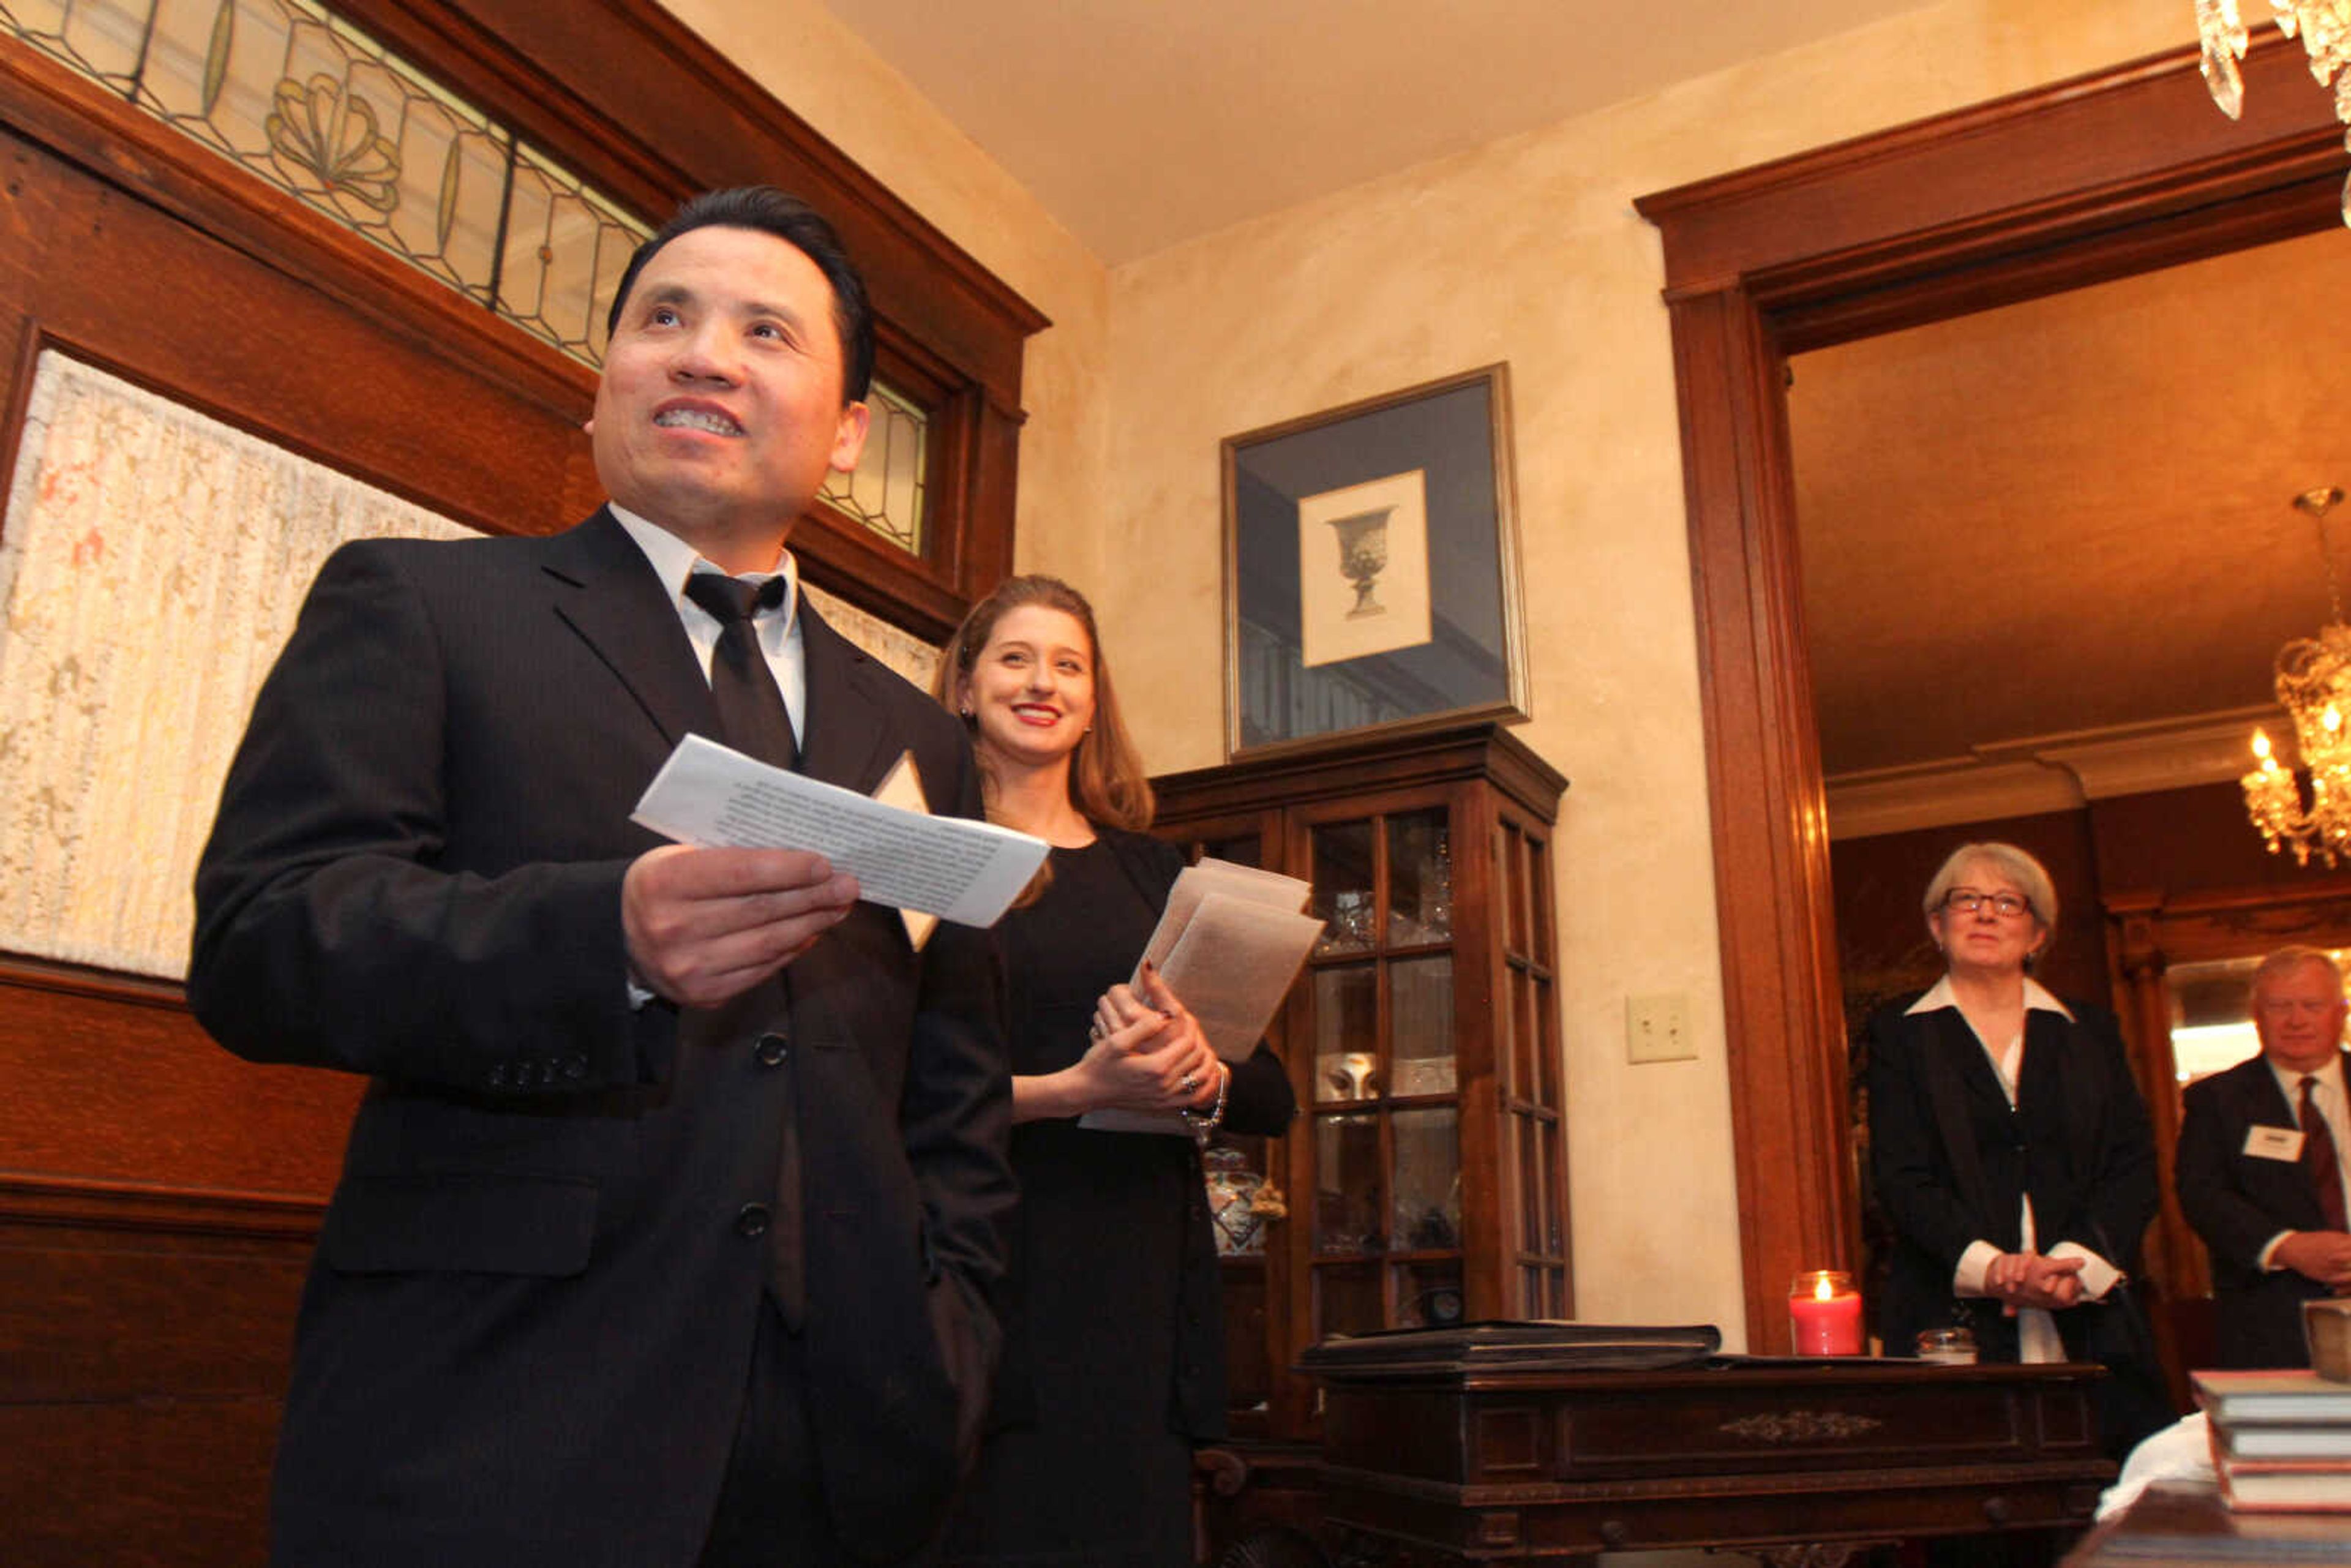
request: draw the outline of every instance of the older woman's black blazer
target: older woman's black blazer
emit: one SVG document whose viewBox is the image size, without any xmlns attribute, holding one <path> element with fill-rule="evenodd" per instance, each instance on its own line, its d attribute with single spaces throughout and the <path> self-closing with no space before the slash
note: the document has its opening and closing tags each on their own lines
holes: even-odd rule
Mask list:
<svg viewBox="0 0 2351 1568">
<path fill-rule="evenodd" d="M 2148 1119 L 2111 1014 L 2069 1000 L 2073 1019 L 2042 1009 L 2028 1011 L 2017 1106 L 2011 1109 L 1982 1046 L 1956 1007 L 1910 1014 L 1914 995 L 1891 1003 L 1870 1019 L 1866 1034 L 1869 1158 L 1875 1194 L 1895 1237 L 1880 1319 L 1886 1353 L 1908 1355 L 1919 1329 L 1968 1322 L 1991 1359 L 2015 1359 L 2016 1328 L 1991 1301 L 1959 1303 L 1951 1282 L 1961 1253 L 1979 1238 L 2011 1251 L 2019 1248 L 2021 1197 L 2032 1191 L 2039 1251 L 2073 1240 L 2130 1274 L 2158 1202 L 2157 1162 Z M 2088 1303 L 2055 1316 L 2070 1357 L 2110 1360 L 2140 1333 L 2118 1309 Z"/>
</svg>

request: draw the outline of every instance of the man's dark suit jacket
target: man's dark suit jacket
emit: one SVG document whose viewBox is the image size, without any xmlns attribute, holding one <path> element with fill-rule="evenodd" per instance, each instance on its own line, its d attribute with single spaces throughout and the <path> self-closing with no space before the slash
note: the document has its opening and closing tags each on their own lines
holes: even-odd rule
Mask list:
<svg viewBox="0 0 2351 1568">
<path fill-rule="evenodd" d="M 1961 1254 L 1979 1238 L 2011 1252 L 2021 1248 L 2021 1197 L 2032 1193 L 2037 1249 L 2044 1254 L 2070 1239 L 2130 1274 L 2158 1202 L 2157 1164 L 2149 1123 L 2111 1014 L 2068 1000 L 2074 1020 L 2042 1009 L 2028 1011 L 2017 1104 L 2011 1109 L 1983 1047 L 1956 1007 L 1908 1014 L 1907 997 L 1876 1012 L 1868 1023 L 1866 1076 L 1874 1195 L 1896 1237 L 1880 1314 L 1886 1353 L 1911 1355 L 1917 1332 L 1965 1319 L 1991 1360 L 2017 1360 L 2017 1329 L 1993 1301 L 1957 1301 L 1952 1281 Z M 2117 1299 L 2053 1313 L 2069 1359 L 2102 1362 L 2115 1374 L 2102 1398 L 2102 1434 L 2112 1451 L 2168 1420 L 2142 1311 L 2135 1301 Z"/>
<path fill-rule="evenodd" d="M 2258 1262 L 2262 1248 L 2282 1230 L 2324 1229 L 2325 1220 L 2300 1163 L 2252 1157 L 2243 1153 L 2249 1128 L 2258 1124 L 2298 1132 L 2299 1113 L 2279 1085 L 2266 1058 L 2260 1056 L 2190 1084 L 2183 1093 L 2183 1119 L 2175 1161 L 2175 1187 L 2183 1213 L 2208 1248 L 2214 1286 L 2217 1357 L 2221 1366 L 2234 1368 L 2309 1365 L 2301 1317 L 2301 1301 L 2327 1294 L 2326 1287 L 2290 1269 L 2264 1273 Z"/>
<path fill-rule="evenodd" d="M 987 934 L 943 925 L 918 956 L 894 911 L 862 903 L 775 979 L 714 1012 L 631 1005 L 620 900 L 626 866 L 661 841 L 627 820 L 639 793 L 684 732 L 718 733 L 713 698 L 666 588 L 609 512 L 554 538 L 360 542 L 329 559 L 257 702 L 199 871 L 190 1001 L 204 1027 L 240 1055 L 370 1074 L 305 1295 L 274 1495 L 279 1563 L 687 1567 L 703 1544 L 743 1403 L 772 1237 L 752 1234 L 777 1195 L 785 1120 L 795 1115 L 805 1205 L 806 1365 L 825 1498 L 842 1540 L 876 1558 L 911 1550 L 944 1507 L 995 1346 L 987 1295 L 1002 1265 L 998 1224 L 1011 1202 L 999 967 Z M 802 770 L 863 791 L 909 748 L 936 807 L 975 812 L 977 779 L 959 725 L 801 605 L 807 676 Z"/>
</svg>

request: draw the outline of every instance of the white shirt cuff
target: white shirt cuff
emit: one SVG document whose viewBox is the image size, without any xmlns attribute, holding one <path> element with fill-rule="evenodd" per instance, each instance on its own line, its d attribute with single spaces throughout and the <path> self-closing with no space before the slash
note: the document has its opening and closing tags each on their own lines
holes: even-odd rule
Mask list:
<svg viewBox="0 0 2351 1568">
<path fill-rule="evenodd" d="M 2101 1256 L 2073 1241 L 2058 1243 L 2047 1255 L 2053 1259 L 2082 1259 L 2085 1264 L 2077 1276 L 2085 1299 L 2102 1300 L 2123 1277 L 2120 1271 Z"/>
<path fill-rule="evenodd" d="M 2271 1238 L 2257 1256 L 2257 1265 L 2262 1271 L 2279 1271 L 2282 1266 L 2274 1261 L 2274 1254 L 2279 1247 L 2294 1233 L 2292 1229 L 2284 1229 Z"/>
<path fill-rule="evenodd" d="M 1954 1276 L 1954 1293 L 1961 1297 L 1982 1297 L 1989 1294 L 1985 1283 L 1989 1264 L 2001 1255 L 2001 1249 L 1987 1240 L 1979 1239 L 1970 1243 L 1959 1259 Z"/>
</svg>

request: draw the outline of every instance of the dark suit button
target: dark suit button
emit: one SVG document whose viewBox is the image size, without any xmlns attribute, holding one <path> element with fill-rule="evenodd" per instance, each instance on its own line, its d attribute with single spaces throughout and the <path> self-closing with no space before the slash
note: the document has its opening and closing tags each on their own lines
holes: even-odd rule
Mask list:
<svg viewBox="0 0 2351 1568">
<path fill-rule="evenodd" d="M 784 1036 L 773 1033 L 759 1035 L 755 1045 L 755 1058 L 760 1065 L 770 1068 L 780 1066 L 786 1061 L 789 1051 L 789 1042 Z"/>
<path fill-rule="evenodd" d="M 508 1081 L 508 1068 L 505 1062 L 496 1062 L 490 1068 L 487 1074 L 487 1083 L 494 1088 L 505 1088 Z"/>
<path fill-rule="evenodd" d="M 739 1209 L 735 1220 L 735 1228 L 738 1234 L 746 1238 L 757 1238 L 764 1234 L 768 1226 L 770 1215 L 769 1207 L 766 1204 L 752 1203 L 745 1205 Z"/>
<path fill-rule="evenodd" d="M 580 1055 L 571 1055 L 561 1060 L 560 1070 L 564 1078 L 576 1081 L 583 1079 L 587 1074 L 589 1065 L 586 1057 Z"/>
</svg>

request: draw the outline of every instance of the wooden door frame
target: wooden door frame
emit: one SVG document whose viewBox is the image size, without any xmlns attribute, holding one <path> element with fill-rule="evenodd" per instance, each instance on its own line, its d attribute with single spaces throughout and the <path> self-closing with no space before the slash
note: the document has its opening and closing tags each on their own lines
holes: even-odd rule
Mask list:
<svg viewBox="0 0 2351 1568">
<path fill-rule="evenodd" d="M 1749 1343 L 1772 1343 L 1786 1280 L 1801 1268 L 1853 1264 L 1859 1247 L 1845 1117 L 1844 1045 L 1829 875 L 1827 827 L 1805 636 L 1785 386 L 1788 355 L 2320 230 L 2337 222 L 2346 154 L 2327 93 L 2311 82 L 2301 47 L 2269 34 L 2245 60 L 2244 118 L 2231 122 L 2210 103 L 2192 50 L 2180 50 L 1639 199 L 1636 208 L 1661 230 L 1677 373 L 1708 774 Z"/>
</svg>

